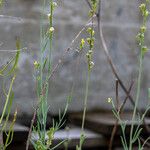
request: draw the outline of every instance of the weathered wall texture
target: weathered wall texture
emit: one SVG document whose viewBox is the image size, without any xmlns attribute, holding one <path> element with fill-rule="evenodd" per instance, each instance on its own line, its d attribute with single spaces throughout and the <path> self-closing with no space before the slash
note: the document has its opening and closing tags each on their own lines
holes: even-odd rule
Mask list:
<svg viewBox="0 0 150 150">
<path fill-rule="evenodd" d="M 39 56 L 40 44 L 39 34 L 41 7 L 39 1 L 35 0 L 10 0 L 5 3 L 4 10 L 0 13 L 5 15 L 19 17 L 20 19 L 14 19 L 7 17 L 0 17 L 0 40 L 3 44 L 0 49 L 15 49 L 15 37 L 19 36 L 21 39 L 23 47 L 27 47 L 27 50 L 21 53 L 21 58 L 19 64 L 19 69 L 16 82 L 14 87 L 15 95 L 15 102 L 14 107 L 17 105 L 21 114 L 21 112 L 31 113 L 36 102 L 35 85 L 33 69 L 33 61 Z M 102 2 L 103 7 L 102 11 L 103 31 L 109 50 L 121 78 L 128 88 L 132 80 L 136 81 L 138 49 L 135 40 L 141 18 L 138 11 L 138 6 L 139 4 L 137 0 L 121 0 L 123 1 L 115 0 L 106 0 Z M 81 110 L 83 106 L 84 93 L 85 89 L 86 69 L 85 57 L 82 57 L 80 65 L 78 67 L 78 71 L 75 73 L 76 59 L 78 58 L 74 57 L 75 51 L 73 50 L 66 54 L 64 65 L 58 69 L 51 83 L 49 98 L 50 110 L 52 112 L 58 112 L 58 109 L 64 107 L 67 95 L 69 95 L 72 83 L 75 82 L 75 88 L 73 94 L 73 99 L 69 109 L 72 111 L 77 110 Z M 54 65 L 76 34 L 83 26 L 87 21 L 88 7 L 84 0 L 63 0 L 63 2 L 59 2 L 59 6 L 56 10 L 55 15 L 55 41 L 53 53 Z M 114 97 L 114 89 L 115 79 L 106 60 L 98 35 L 96 35 L 96 44 L 94 58 L 95 66 L 92 73 L 88 102 L 89 109 L 96 108 L 110 108 L 109 104 L 105 101 L 109 97 Z M 149 66 L 150 64 L 149 59 L 150 53 L 148 52 L 144 61 L 144 70 L 145 72 L 143 76 L 142 90 L 140 106 L 142 109 L 147 103 L 147 88 L 150 87 L 149 79 L 150 79 L 149 75 L 150 71 Z M 0 52 L 0 62 L 6 62 L 10 55 L 11 54 Z M 125 96 L 120 88 L 121 93 L 120 96 L 120 100 L 123 100 Z M 150 34 L 147 34 L 147 42 L 149 45 L 149 38 Z M 49 12 L 47 6 L 45 14 Z M 128 101 L 128 108 L 130 107 L 130 103 Z M 136 83 L 133 88 L 136 89 Z M 47 24 L 46 19 L 45 22 Z"/>
</svg>

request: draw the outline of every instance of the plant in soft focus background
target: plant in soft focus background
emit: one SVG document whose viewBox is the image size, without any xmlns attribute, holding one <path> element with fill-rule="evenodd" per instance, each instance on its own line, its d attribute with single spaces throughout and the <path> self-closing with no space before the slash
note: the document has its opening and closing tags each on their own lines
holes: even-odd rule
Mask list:
<svg viewBox="0 0 150 150">
<path fill-rule="evenodd" d="M 13 139 L 13 131 L 14 125 L 16 121 L 17 114 L 17 110 L 15 111 L 12 123 L 8 127 L 8 122 L 11 111 L 12 104 L 13 102 L 14 94 L 12 90 L 13 86 L 16 76 L 18 64 L 20 53 L 20 41 L 21 40 L 17 39 L 16 44 L 16 52 L 17 50 L 15 57 L 14 57 L 6 64 L 2 66 L 1 65 L 0 72 L 0 76 L 4 79 L 6 80 L 7 79 L 10 77 L 11 77 L 11 80 L 9 88 L 8 91 L 8 93 L 3 85 L 3 92 L 6 99 L 5 102 L 2 112 L 2 114 L 0 118 L 0 125 L 1 125 L 0 129 L 0 133 L 2 136 L 5 132 L 6 138 L 6 140 L 1 144 L 1 148 L 4 150 L 9 146 Z M 8 128 L 9 130 L 6 133 L 6 131 Z M 6 51 L 7 53 L 7 50 Z"/>
<path fill-rule="evenodd" d="M 145 35 L 147 32 L 147 22 L 149 15 L 148 7 L 149 3 L 149 0 L 145 0 L 139 7 L 143 22 L 136 37 L 140 51 L 139 52 L 139 61 L 136 97 L 134 102 L 130 93 L 131 88 L 128 93 L 125 84 L 121 80 L 110 56 L 103 35 L 101 21 L 101 10 L 106 7 L 101 6 L 101 0 L 85 0 L 90 9 L 88 14 L 89 20 L 69 44 L 69 46 L 61 56 L 55 67 L 53 64 L 53 60 L 54 44 L 55 32 L 56 32 L 54 23 L 55 11 L 57 9 L 58 5 L 56 0 L 40 0 L 40 4 L 42 5 L 42 11 L 37 10 L 42 14 L 40 20 L 40 49 L 39 47 L 40 54 L 38 58 L 33 61 L 28 60 L 33 63 L 34 69 L 34 74 L 37 104 L 34 113 L 29 132 L 26 149 L 29 150 L 30 141 L 35 150 L 53 150 L 64 144 L 65 149 L 68 150 L 71 143 L 69 128 L 68 131 L 68 137 L 56 145 L 54 141 L 55 133 L 65 125 L 66 121 L 65 120 L 69 105 L 75 95 L 75 99 L 82 99 L 82 94 L 84 94 L 83 108 L 79 109 L 78 107 L 81 106 L 81 102 L 77 101 L 77 111 L 83 109 L 83 113 L 81 115 L 81 129 L 79 133 L 79 143 L 75 146 L 76 150 L 82 150 L 86 141 L 85 124 L 88 105 L 88 98 L 91 93 L 99 96 L 97 97 L 90 97 L 90 99 L 99 99 L 100 95 L 96 93 L 100 91 L 106 92 L 105 88 L 98 88 L 93 90 L 89 88 L 90 86 L 91 75 L 94 67 L 94 63 L 103 58 L 98 56 L 96 61 L 95 61 L 94 52 L 97 33 L 95 35 L 95 18 L 97 19 L 96 24 L 98 28 L 98 33 L 102 43 L 101 43 L 111 69 L 114 75 L 117 79 L 116 89 L 118 90 L 118 85 L 121 86 L 127 97 L 119 108 L 119 102 L 117 108 L 114 103 L 114 102 L 110 97 L 107 102 L 112 104 L 112 111 L 117 120 L 116 125 L 120 124 L 122 132 L 121 139 L 124 150 L 133 150 L 135 145 L 138 144 L 138 150 L 143 150 L 145 145 L 150 140 L 150 136 L 143 142 L 141 139 L 141 134 L 143 130 L 141 127 L 144 121 L 146 115 L 150 108 L 150 104 L 142 114 L 138 109 L 140 99 L 143 64 L 144 57 L 148 49 L 145 43 Z M 73 78 L 69 79 L 68 78 L 66 73 L 58 74 L 62 77 L 72 83 L 72 86 L 70 92 L 65 100 L 65 107 L 63 111 L 58 111 L 58 120 L 52 119 L 51 125 L 47 126 L 48 122 L 48 116 L 49 110 L 52 100 L 50 99 L 50 104 L 49 101 L 50 85 L 53 82 L 52 77 L 60 64 L 65 65 L 65 54 L 74 49 L 77 49 L 72 55 L 68 62 L 74 60 L 74 57 L 78 57 L 77 64 L 74 69 L 71 65 L 71 70 L 74 73 L 78 72 L 77 68 L 80 60 L 85 58 L 86 68 L 84 64 L 82 70 L 86 69 L 86 78 L 85 89 L 84 93 L 79 86 L 82 84 L 77 85 L 79 92 L 73 93 L 75 85 Z M 9 146 L 13 139 L 14 132 L 13 130 L 17 116 L 17 108 L 13 116 L 12 121 L 7 132 L 6 131 L 10 117 L 14 96 L 13 88 L 16 77 L 21 49 L 20 40 L 16 39 L 16 45 L 15 56 L 9 60 L 6 64 L 0 66 L 0 77 L 4 80 L 11 79 L 7 89 L 4 82 L 1 86 L 5 101 L 1 116 L 0 117 L 0 134 L 5 134 L 6 139 L 0 144 L 0 149 L 5 150 Z M 125 122 L 122 118 L 122 110 L 128 98 L 130 99 L 134 108 L 131 120 Z M 116 50 L 118 49 L 115 47 L 117 38 L 112 33 L 112 42 L 109 38 L 111 45 L 110 43 L 109 47 Z M 101 82 L 101 79 L 108 79 L 104 77 L 101 78 L 94 77 L 94 85 L 96 80 L 103 86 L 110 85 L 105 82 Z M 130 133 L 129 138 L 126 137 L 127 122 L 131 123 Z M 31 22 L 35 25 L 33 20 L 25 18 L 23 19 L 19 18 L 24 22 L 21 23 Z M 123 9 L 117 7 L 117 13 L 119 20 Z M 60 86 L 55 93 L 59 95 L 59 99 L 64 99 L 61 95 L 64 91 L 59 92 Z M 62 18 L 68 19 L 68 16 L 74 18 L 74 12 L 72 16 L 70 16 L 70 11 L 67 12 L 69 15 L 66 17 L 65 15 Z M 64 38 L 61 43 L 57 44 L 62 48 L 66 44 L 62 45 L 62 42 L 66 43 Z M 68 1 L 65 10 L 68 6 L 72 9 L 69 5 L 76 4 Z M 29 94 L 33 98 L 33 90 L 30 94 L 28 89 L 25 96 Z M 68 84 L 62 82 L 62 88 L 68 87 Z M 80 36 L 84 30 L 85 34 L 81 39 Z M 91 101 L 95 104 L 93 108 L 96 107 L 96 101 Z M 0 7 L 3 3 L 3 0 L 0 0 Z M 104 65 L 98 67 L 105 70 L 107 68 L 102 68 Z M 108 15 L 105 20 L 108 24 Z M 122 55 L 119 56 L 117 61 L 121 58 L 122 60 Z M 48 14 L 44 15 L 46 10 L 48 10 Z M 150 89 L 148 89 L 149 98 L 150 96 Z M 11 17 L 7 15 L 9 22 Z M 49 22 L 47 26 L 45 26 L 45 22 Z M 75 48 L 74 44 L 75 42 L 78 46 Z M 104 71 L 102 75 L 109 73 Z M 66 32 L 61 25 L 60 28 Z M 118 29 L 120 25 L 115 24 Z M 65 24 L 66 28 L 71 27 Z M 110 143 L 110 148 L 114 145 Z M 112 27 L 112 21 L 109 25 Z M 38 8 L 41 7 L 38 3 Z M 121 46 L 119 39 L 118 42 Z M 84 58 L 79 57 L 82 55 Z M 21 93 L 20 96 L 23 100 Z M 2 14 L 1 17 L 5 17 Z M 36 38 L 35 34 L 33 38 Z M 111 78 L 113 76 L 107 76 Z M 118 95 L 116 94 L 116 100 Z M 29 107 L 28 103 L 26 107 Z M 74 126 L 74 123 L 70 124 Z M 113 18 L 114 19 L 114 16 L 110 16 Z M 125 3 L 120 3 L 121 5 Z M 104 107 L 102 106 L 100 110 Z M 53 109 L 57 109 L 55 108 L 51 107 Z M 71 31 L 68 32 L 65 36 Z M 51 95 L 50 98 L 53 98 Z M 30 44 L 32 45 L 30 40 Z"/>
<path fill-rule="evenodd" d="M 44 16 L 41 17 L 41 29 L 40 33 L 41 45 L 40 61 L 34 61 L 35 75 L 38 101 L 37 110 L 37 126 L 33 128 L 33 132 L 37 133 L 38 135 L 38 140 L 36 141 L 31 140 L 31 141 L 33 145 L 36 150 L 41 150 L 54 149 L 64 142 L 65 141 L 63 141 L 54 147 L 51 147 L 54 136 L 54 133 L 61 128 L 64 124 L 64 120 L 68 107 L 69 103 L 71 99 L 70 95 L 67 100 L 66 106 L 62 115 L 59 112 L 59 120 L 57 123 L 54 119 L 53 122 L 53 126 L 49 128 L 49 130 L 46 129 L 47 117 L 49 107 L 47 103 L 48 99 L 49 87 L 51 77 L 53 73 L 52 62 L 52 58 L 53 40 L 54 32 L 55 30 L 53 26 L 53 17 L 54 11 L 57 6 L 57 3 L 52 0 L 50 0 L 49 3 L 50 13 L 47 15 L 49 23 L 48 29 L 44 30 L 46 29 L 43 26 L 43 18 Z M 47 1 L 43 0 L 45 1 L 42 1 L 43 5 L 43 11 L 44 11 Z"/>
<path fill-rule="evenodd" d="M 87 108 L 87 104 L 89 89 L 89 85 L 91 73 L 92 69 L 94 65 L 93 58 L 93 52 L 95 39 L 94 36 L 95 34 L 93 22 L 93 17 L 95 14 L 97 10 L 97 5 L 98 1 L 96 0 L 91 0 L 91 5 L 92 7 L 89 13 L 89 16 L 92 17 L 92 27 L 89 27 L 87 30 L 87 32 L 89 36 L 86 40 L 87 41 L 89 50 L 88 51 L 86 54 L 87 64 L 88 75 L 87 76 L 85 92 L 84 103 L 83 112 L 82 121 L 81 132 L 79 146 L 77 144 L 76 149 L 77 150 L 82 150 L 82 147 L 86 137 L 85 136 L 84 134 L 85 120 Z M 83 47 L 85 43 L 84 39 L 81 40 L 80 49 L 83 49 Z"/>
<path fill-rule="evenodd" d="M 50 14 L 48 14 L 49 23 L 50 24 L 46 32 L 45 30 L 42 23 L 43 19 L 43 15 L 41 18 L 41 25 L 40 32 L 41 46 L 40 61 L 36 61 L 34 62 L 36 83 L 37 91 L 38 102 L 37 115 L 37 127 L 33 127 L 33 131 L 37 132 L 38 134 L 38 141 L 34 142 L 32 142 L 34 146 L 34 148 L 38 150 L 41 149 L 48 149 L 51 144 L 51 141 L 53 137 L 54 133 L 54 128 L 51 128 L 47 133 L 46 129 L 47 115 L 48 111 L 47 98 L 49 86 L 49 77 L 51 73 L 51 59 L 52 45 L 52 41 L 54 32 L 53 21 L 53 13 L 55 8 L 57 4 L 51 0 L 49 6 L 50 4 Z M 46 0 L 42 1 L 43 5 L 43 11 L 44 11 L 46 4 Z M 49 50 L 47 50 L 47 46 L 49 42 Z M 49 138 L 47 141 L 46 136 L 47 134 Z M 48 53 L 46 55 L 46 57 L 44 57 L 44 53 Z M 49 72 L 44 74 L 45 69 L 47 72 Z"/>
<path fill-rule="evenodd" d="M 150 137 L 149 137 L 145 140 L 143 144 L 141 142 L 140 136 L 142 132 L 143 129 L 140 127 L 146 115 L 150 108 L 150 105 L 148 106 L 143 114 L 139 116 L 137 110 L 139 102 L 139 99 L 141 87 L 142 74 L 143 66 L 143 61 L 145 54 L 148 50 L 148 49 L 145 45 L 145 35 L 147 28 L 147 21 L 149 14 L 149 12 L 147 8 L 149 3 L 149 0 L 146 0 L 145 3 L 143 3 L 139 6 L 140 12 L 142 16 L 143 20 L 139 33 L 137 35 L 136 39 L 137 39 L 140 50 L 139 61 L 139 67 L 137 85 L 137 89 L 135 103 L 132 117 L 131 124 L 130 135 L 129 142 L 127 139 L 125 134 L 126 126 L 126 121 L 124 121 L 121 119 L 120 112 L 120 108 L 118 111 L 115 106 L 112 99 L 110 99 L 109 97 L 108 102 L 112 104 L 113 108 L 113 110 L 112 110 L 114 114 L 119 121 L 121 126 L 122 132 L 122 134 L 121 139 L 124 150 L 132 150 L 134 149 L 134 145 L 137 141 L 138 143 L 138 150 L 143 150 L 145 145 L 150 139 Z M 136 127 L 135 124 L 138 123 L 138 124 Z"/>
</svg>

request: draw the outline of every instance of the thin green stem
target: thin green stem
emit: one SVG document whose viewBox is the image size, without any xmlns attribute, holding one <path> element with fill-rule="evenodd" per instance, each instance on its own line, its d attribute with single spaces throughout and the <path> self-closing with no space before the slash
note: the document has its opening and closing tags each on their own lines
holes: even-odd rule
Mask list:
<svg viewBox="0 0 150 150">
<path fill-rule="evenodd" d="M 85 121 L 87 108 L 87 104 L 88 96 L 89 89 L 90 75 L 91 71 L 92 70 L 88 69 L 88 74 L 86 82 L 86 88 L 84 102 L 84 107 L 82 119 L 82 124 L 81 128 L 80 141 L 79 146 L 77 150 L 82 150 L 82 146 L 84 141 L 84 131 Z"/>
<path fill-rule="evenodd" d="M 15 79 L 15 75 L 14 75 L 11 82 L 7 96 L 5 104 L 3 110 L 0 120 L 0 124 L 1 124 L 6 111 L 6 110 L 9 100 L 11 93 L 13 84 Z"/>
<path fill-rule="evenodd" d="M 52 47 L 53 33 L 48 30 L 48 35 L 47 37 L 44 31 L 43 23 L 42 22 L 44 18 L 42 14 L 41 21 L 41 27 L 40 31 L 41 45 L 40 64 L 40 78 L 39 82 L 40 90 L 38 92 L 40 93 L 38 93 L 40 101 L 39 104 L 39 108 L 37 113 L 39 126 L 38 125 L 38 130 L 39 130 L 43 132 L 39 134 L 40 138 L 45 145 L 46 141 L 46 137 L 45 139 L 46 131 L 46 126 L 47 114 L 48 108 L 47 103 L 49 87 L 49 83 L 47 82 L 47 78 L 48 78 L 51 71 L 51 55 Z M 49 30 L 52 27 L 53 23 L 53 0 L 50 0 L 50 9 L 49 26 Z M 47 52 L 48 54 L 47 58 L 44 58 L 44 54 L 46 51 L 48 40 L 47 38 L 49 38 L 49 50 Z M 45 65 L 47 65 L 48 72 L 45 76 L 45 79 L 44 76 L 43 69 Z M 43 13 L 44 11 L 46 3 L 46 0 L 44 0 L 43 5 Z M 49 62 L 46 64 L 45 61 Z M 44 42 L 44 46 L 43 44 Z"/>
<path fill-rule="evenodd" d="M 87 107 L 88 94 L 89 88 L 90 75 L 91 71 L 89 69 L 88 71 L 88 75 L 86 83 L 86 89 L 85 93 L 84 106 L 83 114 L 82 121 L 82 129 L 81 127 L 82 133 L 81 134 L 85 133 L 84 132 L 85 119 Z"/>
<path fill-rule="evenodd" d="M 53 36 L 53 32 L 50 32 L 49 35 L 49 52 L 48 56 L 49 54 L 48 63 L 48 74 L 50 74 L 51 68 L 51 58 L 52 48 Z M 53 27 L 53 0 L 50 0 L 50 12 L 49 25 L 50 28 Z"/>
<path fill-rule="evenodd" d="M 43 97 L 43 92 L 42 94 L 43 86 L 43 63 L 44 59 L 43 61 L 43 40 L 45 37 L 43 25 L 44 16 L 42 15 L 41 15 L 40 30 L 40 50 L 41 48 L 40 53 L 40 80 L 38 81 L 39 83 L 40 88 L 39 88 L 40 90 L 38 92 L 39 98 L 40 102 L 39 100 L 39 105 L 40 105 L 37 113 L 38 117 L 38 121 L 40 122 L 40 129 L 38 130 L 44 130 L 44 120 L 43 115 L 44 117 L 43 110 L 44 112 Z M 40 133 L 39 138 L 41 138 L 44 143 L 45 141 L 45 133 L 41 134 Z M 43 1 L 42 2 L 43 7 L 42 11 L 44 12 L 46 1 L 47 0 L 45 0 Z"/>
<path fill-rule="evenodd" d="M 140 54 L 139 65 L 139 71 L 138 78 L 137 87 L 137 91 L 135 105 L 132 118 L 130 134 L 130 141 L 129 150 L 132 150 L 132 146 L 133 142 L 132 141 L 133 135 L 133 131 L 135 123 L 135 121 L 136 113 L 139 101 L 140 92 L 141 84 L 142 72 L 143 62 L 143 58 L 142 49 L 140 53 L 142 54 Z"/>
<path fill-rule="evenodd" d="M 140 94 L 141 84 L 142 75 L 143 61 L 145 51 L 144 53 L 143 51 L 144 43 L 144 32 L 141 33 L 143 36 L 140 40 L 139 42 L 140 44 L 140 49 L 139 64 L 138 78 L 137 85 L 137 90 L 135 104 L 132 117 L 131 124 L 130 135 L 129 150 L 132 150 L 133 140 L 133 132 L 135 124 L 136 118 L 136 114 L 139 101 Z M 146 26 L 146 23 L 147 19 L 146 21 L 147 17 L 145 15 L 143 18 L 143 26 L 147 27 Z"/>
</svg>

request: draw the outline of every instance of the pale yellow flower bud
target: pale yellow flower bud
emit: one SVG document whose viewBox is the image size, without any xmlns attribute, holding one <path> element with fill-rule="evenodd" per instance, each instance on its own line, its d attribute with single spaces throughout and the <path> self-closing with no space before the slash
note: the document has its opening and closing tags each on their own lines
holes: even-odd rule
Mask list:
<svg viewBox="0 0 150 150">
<path fill-rule="evenodd" d="M 47 13 L 48 18 L 49 20 L 51 16 L 50 12 L 48 15 Z"/>
<path fill-rule="evenodd" d="M 50 33 L 54 32 L 55 28 L 54 30 L 54 27 L 50 27 L 49 31 Z"/>
<path fill-rule="evenodd" d="M 109 103 L 113 102 L 112 101 L 112 98 L 108 98 L 107 101 Z"/>
</svg>

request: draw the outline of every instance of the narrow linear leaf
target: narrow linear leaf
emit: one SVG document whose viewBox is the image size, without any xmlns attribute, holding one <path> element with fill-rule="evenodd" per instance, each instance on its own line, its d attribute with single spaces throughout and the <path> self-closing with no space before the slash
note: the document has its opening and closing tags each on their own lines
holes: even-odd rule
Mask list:
<svg viewBox="0 0 150 150">
<path fill-rule="evenodd" d="M 15 60 L 13 66 L 9 72 L 6 74 L 8 75 L 12 74 L 16 69 L 18 64 L 20 53 L 20 40 L 18 38 L 16 41 L 17 54 L 16 52 Z"/>
</svg>

